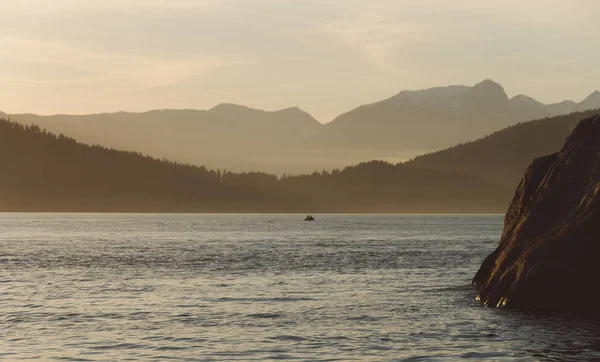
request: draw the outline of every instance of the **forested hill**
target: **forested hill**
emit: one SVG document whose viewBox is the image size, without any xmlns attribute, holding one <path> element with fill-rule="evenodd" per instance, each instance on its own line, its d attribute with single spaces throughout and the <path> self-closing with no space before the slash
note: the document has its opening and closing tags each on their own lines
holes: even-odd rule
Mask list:
<svg viewBox="0 0 600 362">
<path fill-rule="evenodd" d="M 0 121 L 0 166 L 2 170 L 0 208 L 4 210 L 41 210 L 45 211 L 66 210 L 140 210 L 169 206 L 174 207 L 179 204 L 205 203 L 212 199 L 220 183 L 220 174 L 200 167 L 192 167 L 171 162 L 155 160 L 137 153 L 117 151 L 97 146 L 84 145 L 62 135 L 58 136 L 42 131 L 36 126 L 24 126 L 6 121 Z"/>
<path fill-rule="evenodd" d="M 509 98 L 501 85 L 490 80 L 485 80 L 473 86 L 446 86 L 414 91 L 405 90 L 387 99 L 358 107 L 335 118 L 332 122 L 322 124 L 306 112 L 296 107 L 273 111 L 266 111 L 233 104 L 221 104 L 209 110 L 156 110 L 139 113 L 121 112 L 84 115 L 55 115 L 13 114 L 5 116 L 23 124 L 35 124 L 57 134 L 61 133 L 85 143 L 139 152 L 157 157 L 214 168 L 225 168 L 237 172 L 259 170 L 278 174 L 311 172 L 316 169 L 331 169 L 374 159 L 382 159 L 395 162 L 479 138 L 487 134 L 519 122 L 600 107 L 600 92 L 595 92 L 579 103 L 568 101 L 555 104 L 544 104 L 524 95 Z"/>
<path fill-rule="evenodd" d="M 598 109 L 583 112 L 579 112 L 521 123 L 504 129 L 472 142 L 462 144 L 443 150 L 417 157 L 405 163 L 406 166 L 462 173 L 515 188 L 525 170 L 535 158 L 560 151 L 565 141 L 579 121 L 598 113 Z"/>
<path fill-rule="evenodd" d="M 512 189 L 472 177 L 449 172 L 417 169 L 375 161 L 331 172 L 317 172 L 307 175 L 278 178 L 264 173 L 236 173 L 216 171 L 147 157 L 140 154 L 86 145 L 69 138 L 48 133 L 35 126 L 25 126 L 0 119 L 0 166 L 2 173 L 0 180 L 0 211 L 147 212 L 299 212 L 303 213 L 334 212 L 504 212 L 512 194 Z"/>
</svg>

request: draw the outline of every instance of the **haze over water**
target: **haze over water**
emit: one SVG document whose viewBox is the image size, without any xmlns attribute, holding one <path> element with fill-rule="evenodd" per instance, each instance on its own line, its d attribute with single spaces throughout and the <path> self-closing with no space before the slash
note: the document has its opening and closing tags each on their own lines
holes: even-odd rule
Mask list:
<svg viewBox="0 0 600 362">
<path fill-rule="evenodd" d="M 473 290 L 468 284 L 482 261 L 496 246 L 502 229 L 502 215 L 443 216 L 395 215 L 316 215 L 315 223 L 302 222 L 304 215 L 140 215 L 109 214 L 1 214 L 0 219 L 0 336 L 0 359 L 13 361 L 34 359 L 92 361 L 141 360 L 259 360 L 270 359 L 311 360 L 449 360 L 461 358 L 475 360 L 588 360 L 600 357 L 599 323 L 568 318 L 487 309 L 475 302 Z"/>
</svg>

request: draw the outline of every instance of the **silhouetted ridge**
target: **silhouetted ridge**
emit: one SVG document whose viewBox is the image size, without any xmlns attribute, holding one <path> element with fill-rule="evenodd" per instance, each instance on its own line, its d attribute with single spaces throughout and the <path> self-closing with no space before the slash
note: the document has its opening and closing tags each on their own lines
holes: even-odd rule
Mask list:
<svg viewBox="0 0 600 362">
<path fill-rule="evenodd" d="M 579 110 L 583 110 L 595 108 L 600 108 L 600 91 L 595 91 L 591 94 L 577 106 L 578 111 Z"/>
<path fill-rule="evenodd" d="M 487 100 L 491 103 L 505 103 L 508 101 L 508 97 L 503 87 L 499 84 L 490 79 L 487 79 L 483 81 L 474 85 L 467 93 L 467 97 L 472 97 L 476 99 Z"/>
<path fill-rule="evenodd" d="M 212 112 L 218 112 L 216 113 L 222 112 L 243 111 L 260 111 L 243 105 L 239 105 L 230 103 L 221 103 L 212 108 L 207 111 Z"/>
<path fill-rule="evenodd" d="M 442 87 L 436 87 L 428 89 L 412 91 L 402 91 L 395 96 L 383 101 L 397 105 L 420 105 L 434 107 L 445 107 L 458 108 L 461 102 L 461 98 L 469 91 L 470 87 L 458 85 Z"/>
<path fill-rule="evenodd" d="M 216 172 L 200 167 L 193 167 L 172 162 L 155 160 L 137 153 L 111 150 L 103 147 L 84 145 L 62 135 L 57 136 L 43 131 L 38 126 L 24 126 L 14 123 L 0 120 L 0 167 L 3 171 L 0 190 L 0 210 L 21 211 L 87 211 L 134 210 L 143 211 L 169 205 L 174 206 L 180 203 L 196 203 L 201 205 L 214 197 L 213 191 L 219 186 L 221 176 Z"/>
<path fill-rule="evenodd" d="M 284 109 L 276 111 L 274 112 L 278 113 L 297 117 L 305 117 L 308 119 L 318 122 L 317 120 L 308 113 L 298 107 L 289 107 Z"/>
<path fill-rule="evenodd" d="M 566 102 L 547 105 L 523 95 L 508 99 L 501 85 L 488 79 L 471 86 L 454 85 L 411 91 L 402 91 L 387 99 L 358 107 L 337 117 L 331 122 L 323 125 L 308 113 L 296 107 L 273 111 L 266 111 L 229 103 L 220 104 L 209 110 L 158 110 L 141 113 L 122 112 L 80 116 L 57 115 L 44 117 L 29 114 L 9 115 L 13 120 L 25 124 L 36 124 L 55 133 L 61 133 L 87 143 L 140 152 L 160 158 L 166 158 L 214 168 L 221 167 L 237 171 L 259 169 L 280 174 L 309 172 L 315 169 L 333 169 L 371 159 L 383 159 L 395 162 L 406 160 L 417 155 L 453 146 L 459 143 L 480 138 L 488 134 L 520 122 L 566 114 L 579 110 L 600 108 L 598 93 L 592 93 L 582 103 Z"/>
<path fill-rule="evenodd" d="M 441 149 L 472 139 L 477 139 L 497 130 L 525 121 L 574 112 L 577 107 L 588 109 L 593 102 L 578 104 L 567 102 L 554 105 L 546 105 L 522 94 L 509 100 L 505 91 L 501 85 L 488 79 L 471 86 L 446 86 L 414 91 L 403 91 L 392 97 L 383 101 L 359 107 L 336 118 L 324 128 L 327 140 L 335 147 L 343 149 L 350 149 L 354 148 L 387 150 L 388 154 L 401 147 L 407 149 L 422 150 Z"/>
<path fill-rule="evenodd" d="M 510 111 L 508 107 L 508 97 L 502 86 L 489 79 L 481 82 L 475 85 L 465 94 L 462 107 L 464 109 L 468 109 L 472 112 L 479 112 L 488 114 L 492 113 L 502 117 L 511 117 Z"/>
<path fill-rule="evenodd" d="M 417 157 L 405 163 L 406 166 L 450 171 L 467 174 L 509 186 L 515 186 L 532 159 L 554 152 L 558 151 L 579 120 L 590 116 L 598 112 L 593 110 L 521 123 L 501 130 L 478 140 L 462 144 L 443 150 Z"/>
<path fill-rule="evenodd" d="M 530 97 L 525 95 L 520 94 L 511 98 L 509 101 L 525 105 L 529 105 L 542 107 L 545 105 L 544 104 Z"/>
<path fill-rule="evenodd" d="M 291 107 L 275 111 L 267 111 L 251 108 L 246 106 L 226 103 L 217 105 L 206 112 L 229 118 L 233 118 L 253 122 L 259 122 L 271 116 L 273 121 L 279 121 L 283 122 L 291 120 L 297 121 L 300 120 L 306 122 L 312 126 L 316 125 L 318 126 L 322 125 L 316 119 L 306 112 L 297 107 Z"/>
<path fill-rule="evenodd" d="M 447 172 L 413 169 L 380 161 L 368 162 L 338 170 L 318 172 L 306 175 L 277 177 L 260 172 L 232 173 L 155 159 L 136 153 L 85 145 L 63 135 L 55 136 L 35 126 L 25 126 L 0 119 L 0 166 L 3 176 L 0 180 L 0 211 L 90 211 L 121 212 L 125 211 L 204 212 L 302 212 L 307 209 L 316 212 L 490 212 L 502 210 L 510 194 L 509 189 L 471 177 Z"/>
</svg>

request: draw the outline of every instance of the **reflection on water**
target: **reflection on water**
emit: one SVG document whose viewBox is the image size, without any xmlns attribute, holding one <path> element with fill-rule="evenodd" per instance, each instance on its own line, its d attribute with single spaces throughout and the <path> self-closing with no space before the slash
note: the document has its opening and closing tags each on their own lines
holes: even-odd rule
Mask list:
<svg viewBox="0 0 600 362">
<path fill-rule="evenodd" d="M 474 292 L 468 284 L 484 257 L 495 248 L 502 228 L 502 216 L 319 215 L 315 223 L 302 223 L 303 215 L 0 215 L 0 350 L 0 360 L 46 359 L 87 361 L 144 360 L 234 360 L 285 359 L 318 360 L 403 360 L 411 361 L 464 359 L 477 360 L 592 360 L 600 358 L 600 322 L 583 318 L 522 313 L 483 308 L 474 301 Z"/>
</svg>

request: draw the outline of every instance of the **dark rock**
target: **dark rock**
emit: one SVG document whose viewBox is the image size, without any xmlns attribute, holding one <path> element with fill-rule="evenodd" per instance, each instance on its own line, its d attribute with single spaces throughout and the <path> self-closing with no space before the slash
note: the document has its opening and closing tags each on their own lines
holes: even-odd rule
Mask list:
<svg viewBox="0 0 600 362">
<path fill-rule="evenodd" d="M 505 228 L 498 248 L 486 258 L 473 280 L 478 293 L 477 299 L 487 306 L 534 310 L 589 311 L 599 309 L 596 297 L 596 283 L 600 274 L 600 114 L 580 122 L 559 153 L 536 159 L 526 172 L 516 191 L 514 198 L 505 216 Z"/>
</svg>

